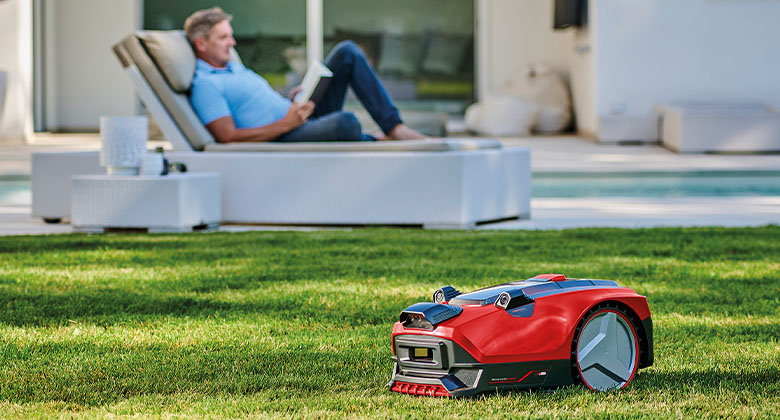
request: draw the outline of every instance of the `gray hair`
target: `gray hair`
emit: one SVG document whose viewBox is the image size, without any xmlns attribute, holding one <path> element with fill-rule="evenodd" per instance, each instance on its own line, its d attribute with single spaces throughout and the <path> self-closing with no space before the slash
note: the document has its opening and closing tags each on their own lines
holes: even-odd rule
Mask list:
<svg viewBox="0 0 780 420">
<path fill-rule="evenodd" d="M 219 7 L 212 7 L 214 8 L 200 10 L 195 12 L 186 19 L 184 25 L 184 30 L 190 43 L 194 45 L 196 39 L 200 37 L 207 38 L 209 33 L 214 26 L 225 20 L 230 21 L 232 20 L 232 15 L 226 13 Z"/>
</svg>

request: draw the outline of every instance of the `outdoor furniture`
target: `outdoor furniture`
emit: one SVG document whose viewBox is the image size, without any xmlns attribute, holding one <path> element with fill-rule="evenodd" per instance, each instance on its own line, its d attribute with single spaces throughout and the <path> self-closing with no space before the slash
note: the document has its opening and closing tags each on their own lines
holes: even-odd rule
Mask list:
<svg viewBox="0 0 780 420">
<path fill-rule="evenodd" d="M 661 140 L 664 146 L 679 153 L 700 153 L 705 152 L 728 153 L 763 152 L 780 152 L 780 113 L 762 104 L 722 104 L 692 103 L 690 104 L 672 104 L 659 107 L 662 120 Z"/>
<path fill-rule="evenodd" d="M 189 173 L 161 176 L 129 176 L 81 175 L 72 177 L 71 223 L 76 231 L 99 232 L 115 228 L 125 229 L 130 228 L 144 229 L 150 232 L 181 232 L 196 229 L 217 227 L 221 219 L 220 210 L 220 186 L 219 175 L 215 173 Z"/>
<path fill-rule="evenodd" d="M 186 163 L 190 171 L 218 172 L 221 176 L 222 222 L 289 224 L 319 224 L 356 225 L 371 224 L 420 225 L 432 228 L 467 228 L 483 222 L 528 217 L 530 213 L 530 151 L 526 148 L 504 149 L 496 139 L 450 139 L 374 142 L 357 142 L 217 144 L 194 113 L 186 96 L 194 72 L 195 59 L 187 41 L 179 31 L 145 31 L 129 35 L 113 48 L 144 104 L 176 151 L 166 154 L 169 160 Z M 70 209 L 63 206 L 61 199 L 70 198 L 70 176 L 79 170 L 101 173 L 95 153 L 36 153 L 32 160 L 33 215 L 51 219 L 68 217 Z M 46 198 L 49 192 L 59 195 L 57 201 Z"/>
</svg>

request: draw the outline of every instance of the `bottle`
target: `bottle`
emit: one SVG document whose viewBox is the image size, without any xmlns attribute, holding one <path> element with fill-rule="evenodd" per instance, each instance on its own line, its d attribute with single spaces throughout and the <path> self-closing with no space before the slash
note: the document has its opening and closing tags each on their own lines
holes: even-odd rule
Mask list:
<svg viewBox="0 0 780 420">
<path fill-rule="evenodd" d="M 156 153 L 159 153 L 162 157 L 163 166 L 162 170 L 161 175 L 166 175 L 168 174 L 170 169 L 170 165 L 169 161 L 165 157 L 163 153 L 164 151 L 163 147 L 158 146 L 156 149 Z"/>
</svg>

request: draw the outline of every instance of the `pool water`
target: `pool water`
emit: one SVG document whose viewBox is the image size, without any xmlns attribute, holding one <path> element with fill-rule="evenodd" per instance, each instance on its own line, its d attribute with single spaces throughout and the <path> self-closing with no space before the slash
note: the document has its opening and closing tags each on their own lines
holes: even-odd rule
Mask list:
<svg viewBox="0 0 780 420">
<path fill-rule="evenodd" d="M 534 173 L 532 184 L 532 197 L 539 198 L 592 197 L 648 197 L 652 198 L 673 197 L 766 196 L 780 196 L 780 171 L 739 171 L 713 172 L 635 172 L 614 174 L 606 173 Z"/>
<path fill-rule="evenodd" d="M 31 191 L 29 179 L 22 177 L 0 177 L 0 205 L 31 205 Z"/>
<path fill-rule="evenodd" d="M 717 172 L 650 172 L 590 173 L 561 172 L 551 173 L 535 173 L 532 178 L 532 197 L 538 198 L 611 197 L 647 197 L 652 198 L 675 197 L 762 196 L 780 196 L 780 171 L 739 171 Z M 20 177 L 0 177 L 0 205 L 31 205 L 30 178 Z"/>
</svg>

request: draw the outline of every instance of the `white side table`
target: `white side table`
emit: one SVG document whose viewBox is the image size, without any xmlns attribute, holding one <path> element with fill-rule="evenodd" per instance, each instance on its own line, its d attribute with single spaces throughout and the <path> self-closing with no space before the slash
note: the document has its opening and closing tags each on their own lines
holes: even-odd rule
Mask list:
<svg viewBox="0 0 780 420">
<path fill-rule="evenodd" d="M 74 230 L 85 232 L 102 232 L 108 229 L 146 229 L 150 232 L 184 232 L 199 228 L 211 228 L 217 226 L 221 219 L 221 204 L 220 177 L 218 173 L 185 173 L 162 176 L 127 176 L 81 175 L 72 177 L 71 222 Z"/>
</svg>

